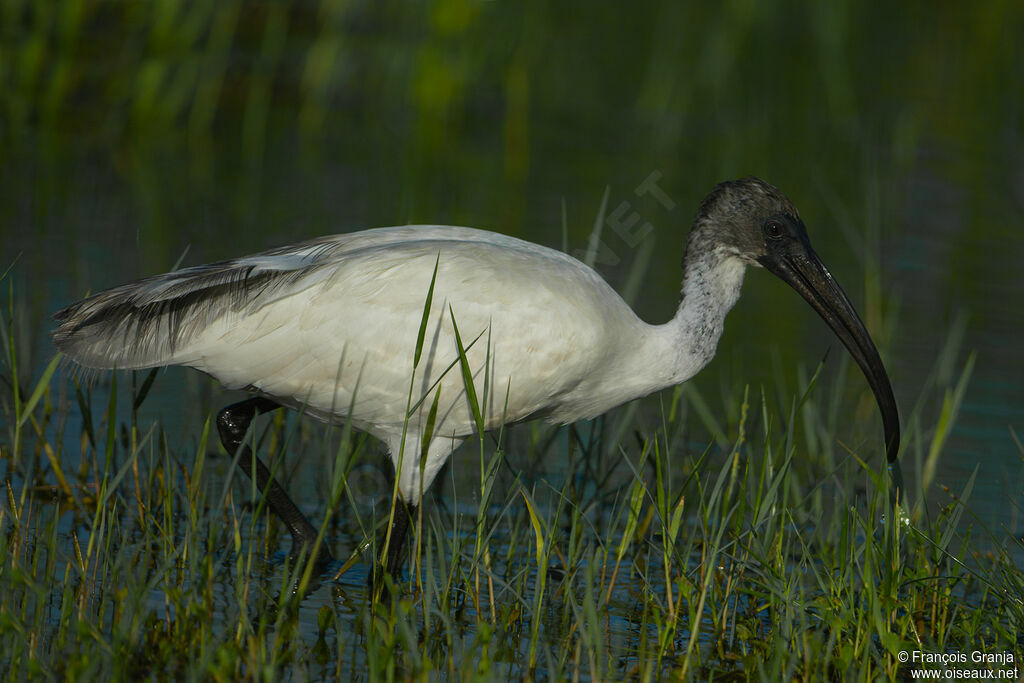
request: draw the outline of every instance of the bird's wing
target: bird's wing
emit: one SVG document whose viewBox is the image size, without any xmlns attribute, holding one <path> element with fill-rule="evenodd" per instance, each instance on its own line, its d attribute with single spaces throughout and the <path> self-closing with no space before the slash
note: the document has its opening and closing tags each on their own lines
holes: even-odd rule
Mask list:
<svg viewBox="0 0 1024 683">
<path fill-rule="evenodd" d="M 454 340 L 453 316 L 481 386 L 488 383 L 491 422 L 521 418 L 545 408 L 600 363 L 601 336 L 610 316 L 633 314 L 594 272 L 565 254 L 498 234 L 462 228 L 416 226 L 373 230 L 324 238 L 247 257 L 173 272 L 108 290 L 60 311 L 54 338 L 58 348 L 83 365 L 100 368 L 137 368 L 179 363 L 196 367 L 235 387 L 250 387 L 323 415 L 350 415 L 369 427 L 402 418 L 412 389 L 414 401 L 442 390 L 439 415 L 453 431 L 471 424 Z M 426 296 L 437 263 L 437 282 L 421 363 L 413 383 L 412 361 Z"/>
<path fill-rule="evenodd" d="M 279 298 L 239 317 L 225 316 L 207 327 L 180 361 L 213 375 L 229 386 L 250 387 L 277 398 L 286 398 L 319 416 L 344 415 L 378 435 L 399 429 L 409 403 L 427 408 L 438 398 L 437 427 L 456 437 L 474 432 L 474 420 L 467 399 L 455 331 L 457 326 L 487 427 L 544 411 L 602 365 L 606 329 L 621 329 L 610 316 L 636 317 L 592 270 L 558 252 L 522 243 L 510 246 L 489 240 L 433 241 L 427 239 L 360 251 L 357 257 L 337 260 L 326 277 L 297 283 L 292 296 Z M 436 265 L 435 291 L 424 331 L 421 355 L 414 377 L 413 358 Z"/>
</svg>

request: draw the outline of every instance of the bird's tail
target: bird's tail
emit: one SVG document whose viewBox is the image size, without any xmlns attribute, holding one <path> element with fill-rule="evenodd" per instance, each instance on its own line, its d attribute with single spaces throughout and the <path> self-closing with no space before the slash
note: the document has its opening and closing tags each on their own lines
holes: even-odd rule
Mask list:
<svg viewBox="0 0 1024 683">
<path fill-rule="evenodd" d="M 189 268 L 147 278 L 98 293 L 58 311 L 54 316 L 59 324 L 52 334 L 56 347 L 80 365 L 98 369 L 136 369 L 189 362 L 189 346 L 203 330 L 222 317 L 251 312 L 272 300 L 295 291 L 292 286 L 299 280 L 308 279 L 318 270 L 331 246 L 327 241 L 315 241 L 238 259 Z"/>
</svg>

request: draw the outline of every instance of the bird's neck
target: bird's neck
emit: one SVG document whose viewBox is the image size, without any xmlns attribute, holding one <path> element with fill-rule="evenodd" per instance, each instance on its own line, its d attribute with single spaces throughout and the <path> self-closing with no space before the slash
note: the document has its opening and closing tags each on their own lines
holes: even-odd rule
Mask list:
<svg viewBox="0 0 1024 683">
<path fill-rule="evenodd" d="M 737 301 L 740 294 L 746 265 L 740 258 L 722 248 L 703 250 L 688 249 L 684 259 L 684 277 L 680 304 L 673 319 L 665 325 L 665 341 L 677 356 L 676 370 L 671 379 L 673 384 L 685 381 L 701 370 L 713 357 L 724 327 L 725 317 Z"/>
<path fill-rule="evenodd" d="M 599 368 L 577 387 L 572 398 L 564 400 L 565 410 L 552 416 L 552 420 L 566 422 L 596 416 L 622 403 L 683 382 L 697 374 L 712 358 L 723 329 L 724 319 L 740 295 L 745 265 L 741 259 L 725 251 L 713 249 L 689 249 L 684 261 L 684 277 L 681 302 L 673 319 L 663 325 L 649 325 L 632 316 L 635 326 L 609 345 L 614 351 Z M 621 329 L 613 325 L 611 331 L 623 332 L 626 326 Z"/>
</svg>

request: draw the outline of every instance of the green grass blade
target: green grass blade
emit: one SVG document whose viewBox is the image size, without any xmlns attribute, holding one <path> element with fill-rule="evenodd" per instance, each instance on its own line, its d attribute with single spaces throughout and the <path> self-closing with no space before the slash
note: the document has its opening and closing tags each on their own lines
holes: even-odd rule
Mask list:
<svg viewBox="0 0 1024 683">
<path fill-rule="evenodd" d="M 50 380 L 63 355 L 58 352 L 50 362 L 46 368 L 21 412 L 18 424 L 19 427 L 23 426 L 26 421 L 40 399 L 48 388 Z"/>
<path fill-rule="evenodd" d="M 418 332 L 414 355 L 413 365 L 414 371 L 418 366 L 422 352 L 430 313 L 439 264 L 440 252 L 436 258 L 432 276 L 425 301 Z"/>
<path fill-rule="evenodd" d="M 143 383 L 133 401 L 133 411 L 137 411 L 144 401 L 148 394 L 152 386 L 158 372 L 160 368 L 152 368 L 147 375 Z"/>
<path fill-rule="evenodd" d="M 448 306 L 451 317 L 463 379 L 464 386 L 473 416 L 479 433 L 484 432 L 484 418 L 477 395 L 471 369 L 452 308 Z"/>
</svg>

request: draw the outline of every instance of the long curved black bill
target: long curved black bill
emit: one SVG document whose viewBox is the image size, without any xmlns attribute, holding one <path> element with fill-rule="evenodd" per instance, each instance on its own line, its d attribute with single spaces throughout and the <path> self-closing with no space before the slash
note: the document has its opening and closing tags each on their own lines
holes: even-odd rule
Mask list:
<svg viewBox="0 0 1024 683">
<path fill-rule="evenodd" d="M 827 323 L 843 343 L 861 368 L 874 394 L 882 416 L 889 472 L 892 478 L 891 496 L 894 501 L 903 500 L 904 485 L 898 455 L 900 440 L 900 430 L 898 410 L 889 378 L 874 343 L 849 299 L 816 255 L 804 233 L 796 240 L 773 249 L 769 244 L 768 253 L 758 260 L 764 267 L 798 291 Z"/>
</svg>

